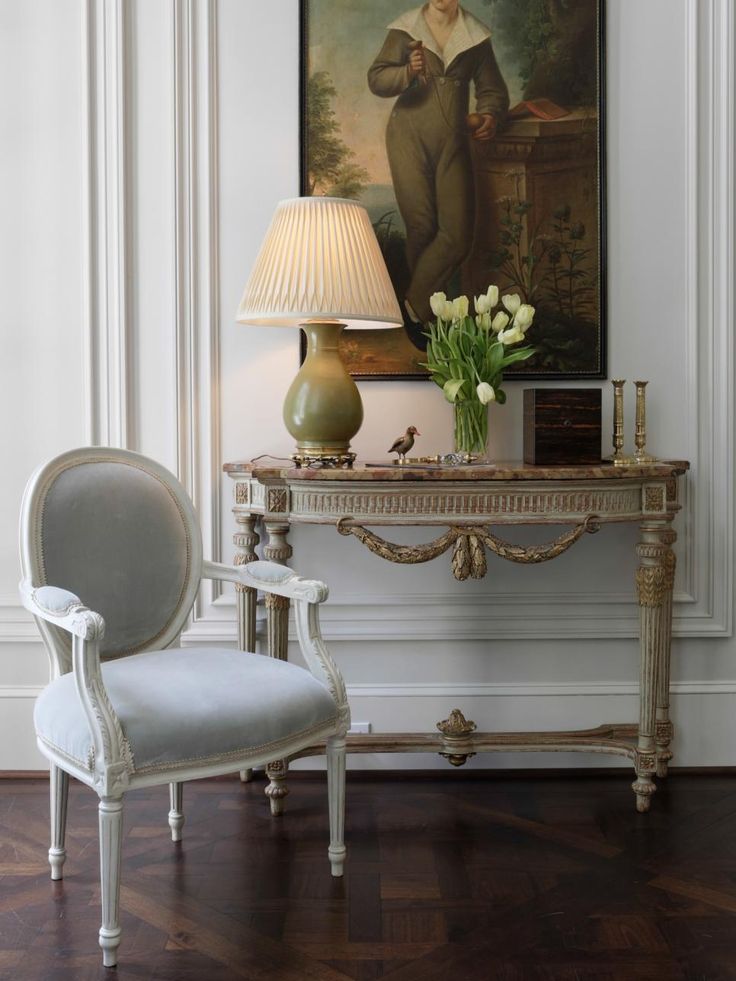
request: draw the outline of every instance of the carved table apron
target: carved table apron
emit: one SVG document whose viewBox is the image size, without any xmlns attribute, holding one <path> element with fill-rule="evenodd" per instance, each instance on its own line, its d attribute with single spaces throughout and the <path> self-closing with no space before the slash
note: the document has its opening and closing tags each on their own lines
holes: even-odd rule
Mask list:
<svg viewBox="0 0 736 981">
<path fill-rule="evenodd" d="M 509 561 L 528 564 L 550 561 L 603 524 L 638 521 L 640 528 L 635 579 L 640 610 L 640 707 L 638 724 L 607 724 L 587 731 L 482 733 L 456 709 L 437 728 L 437 733 L 383 733 L 347 736 L 349 753 L 438 752 L 456 766 L 475 753 L 493 751 L 579 751 L 611 754 L 632 760 L 636 774 L 633 786 L 638 811 L 647 811 L 655 788 L 653 776 L 666 777 L 673 729 L 669 717 L 669 694 L 672 603 L 675 568 L 673 520 L 678 510 L 678 479 L 689 467 L 685 461 L 672 461 L 634 467 L 535 467 L 516 463 L 465 467 L 357 466 L 352 469 L 292 469 L 249 463 L 226 463 L 224 470 L 235 482 L 236 564 L 255 561 L 259 519 L 265 531 L 264 558 L 285 564 L 293 553 L 287 539 L 290 524 L 333 525 L 340 534 L 356 536 L 371 551 L 389 561 L 410 564 L 428 561 L 452 549 L 452 571 L 457 579 L 481 578 L 486 574 L 486 548 Z M 288 600 L 267 595 L 268 654 L 286 660 L 288 639 Z M 514 546 L 490 529 L 519 525 L 571 525 L 570 530 L 544 545 Z M 238 636 L 241 649 L 256 650 L 256 592 L 241 588 L 238 595 Z M 266 789 L 274 814 L 282 811 L 287 761 L 278 761 L 266 768 L 271 782 Z M 395 545 L 390 540 L 390 526 L 433 526 L 426 546 Z M 300 756 L 323 754 L 324 747 L 309 747 Z"/>
</svg>

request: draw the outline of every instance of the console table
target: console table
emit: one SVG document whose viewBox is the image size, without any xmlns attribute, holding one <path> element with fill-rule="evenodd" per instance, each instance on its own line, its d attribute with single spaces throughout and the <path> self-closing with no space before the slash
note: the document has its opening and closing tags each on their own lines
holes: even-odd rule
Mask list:
<svg viewBox="0 0 736 981">
<path fill-rule="evenodd" d="M 638 811 L 647 812 L 655 789 L 654 776 L 666 777 L 673 731 L 669 716 L 669 696 L 672 599 L 675 571 L 673 520 L 678 510 L 678 480 L 690 466 L 684 461 L 664 461 L 642 466 L 619 468 L 610 465 L 544 468 L 515 463 L 469 466 L 357 465 L 352 469 L 298 468 L 246 462 L 225 464 L 224 471 L 234 480 L 236 532 L 234 536 L 236 565 L 256 560 L 260 522 L 264 533 L 263 554 L 267 560 L 286 563 L 293 553 L 287 537 L 291 524 L 331 525 L 335 534 L 355 537 L 374 553 L 390 562 L 419 564 L 451 552 L 452 572 L 458 581 L 485 576 L 487 549 L 506 560 L 524 564 L 548 562 L 574 546 L 580 538 L 611 522 L 638 522 L 640 529 L 635 580 L 640 610 L 640 706 L 638 723 L 613 723 L 582 731 L 482 733 L 455 708 L 433 733 L 385 733 L 348 735 L 350 753 L 437 752 L 457 766 L 479 751 L 578 751 L 610 754 L 632 760 L 636 775 L 632 785 Z M 288 639 L 288 599 L 267 595 L 268 654 L 286 660 Z M 503 526 L 518 525 L 570 525 L 569 530 L 545 545 L 516 546 L 502 539 Z M 238 636 L 241 649 L 255 651 L 257 598 L 254 590 L 238 588 Z M 288 761 L 276 761 L 267 768 L 272 812 L 280 813 L 287 790 L 285 780 Z M 429 542 L 415 546 L 394 544 L 390 539 L 391 526 L 427 526 Z M 323 747 L 311 747 L 300 755 L 320 755 Z"/>
</svg>

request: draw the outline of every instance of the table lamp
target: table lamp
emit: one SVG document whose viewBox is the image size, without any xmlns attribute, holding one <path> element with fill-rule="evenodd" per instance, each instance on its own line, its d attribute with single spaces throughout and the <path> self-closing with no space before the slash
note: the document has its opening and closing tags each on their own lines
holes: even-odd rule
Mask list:
<svg viewBox="0 0 736 981">
<path fill-rule="evenodd" d="M 305 197 L 280 201 L 249 279 L 236 316 L 237 322 L 256 326 L 301 327 L 307 336 L 307 354 L 302 367 L 289 388 L 283 407 L 284 424 L 297 443 L 293 458 L 300 467 L 315 462 L 338 466 L 352 463 L 356 455 L 350 451 L 350 440 L 359 430 L 363 417 L 362 401 L 356 385 L 346 369 L 337 349 L 343 328 L 387 328 L 403 324 L 402 315 L 367 211 L 352 200 L 324 197 Z"/>
</svg>

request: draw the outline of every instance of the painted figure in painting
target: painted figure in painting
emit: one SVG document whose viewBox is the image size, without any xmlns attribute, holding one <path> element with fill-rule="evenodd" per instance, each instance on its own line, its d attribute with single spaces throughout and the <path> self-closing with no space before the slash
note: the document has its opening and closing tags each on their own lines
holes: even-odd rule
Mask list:
<svg viewBox="0 0 736 981">
<path fill-rule="evenodd" d="M 406 246 L 410 280 L 404 299 L 408 333 L 417 346 L 423 345 L 423 324 L 431 318 L 429 296 L 446 287 L 472 248 L 475 219 L 474 179 L 469 140 L 492 140 L 510 105 L 507 87 L 497 65 L 488 28 L 455 0 L 431 0 L 423 6 L 406 12 L 389 24 L 386 39 L 368 72 L 368 85 L 376 96 L 396 99 L 387 127 L 386 144 L 395 195 L 406 229 Z M 475 112 L 469 115 L 470 82 L 474 86 Z"/>
</svg>

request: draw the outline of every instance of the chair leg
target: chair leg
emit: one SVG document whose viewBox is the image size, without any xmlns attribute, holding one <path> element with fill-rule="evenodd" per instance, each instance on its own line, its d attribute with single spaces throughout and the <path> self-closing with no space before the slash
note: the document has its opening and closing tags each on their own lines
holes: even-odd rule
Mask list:
<svg viewBox="0 0 736 981">
<path fill-rule="evenodd" d="M 330 842 L 328 851 L 332 875 L 336 877 L 342 876 L 346 852 L 344 841 L 345 783 L 346 741 L 344 736 L 334 736 L 327 739 L 327 763 L 328 797 L 330 832 Z"/>
<path fill-rule="evenodd" d="M 185 820 L 183 813 L 183 782 L 172 782 L 169 784 L 170 796 L 170 810 L 168 816 L 168 821 L 171 831 L 172 842 L 180 841 L 182 837 L 181 831 Z"/>
<path fill-rule="evenodd" d="M 120 943 L 121 930 L 119 919 L 120 873 L 122 836 L 122 822 L 123 800 L 119 798 L 101 798 L 98 806 L 99 824 L 100 864 L 102 919 L 99 935 L 99 943 L 103 953 L 103 963 L 105 967 L 114 967 L 117 963 L 117 949 Z"/>
<path fill-rule="evenodd" d="M 50 773 L 50 800 L 51 838 L 48 856 L 51 869 L 51 880 L 61 880 L 63 876 L 62 870 L 66 858 L 65 839 L 68 793 L 68 774 L 58 766 L 51 764 Z"/>
</svg>

